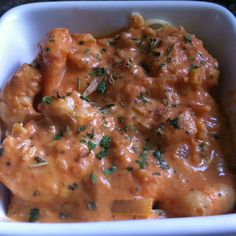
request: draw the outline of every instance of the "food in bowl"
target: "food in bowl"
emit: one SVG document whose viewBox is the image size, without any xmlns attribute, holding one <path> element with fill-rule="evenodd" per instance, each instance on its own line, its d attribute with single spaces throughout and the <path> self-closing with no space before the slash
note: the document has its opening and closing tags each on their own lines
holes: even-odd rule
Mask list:
<svg viewBox="0 0 236 236">
<path fill-rule="evenodd" d="M 222 146 L 223 118 L 214 99 L 210 93 L 217 84 L 219 75 L 218 62 L 207 52 L 202 43 L 197 37 L 186 32 L 183 27 L 175 27 L 163 22 L 152 20 L 146 21 L 139 15 L 132 15 L 129 28 L 102 38 L 96 38 L 90 34 L 72 34 L 65 28 L 56 28 L 48 33 L 45 40 L 40 43 L 39 53 L 32 65 L 24 64 L 16 73 L 2 91 L 0 106 L 3 133 L 5 137 L 1 147 L 0 170 L 0 180 L 12 193 L 11 203 L 8 210 L 8 216 L 14 220 L 34 222 L 69 222 L 133 219 L 212 215 L 232 212 L 235 204 L 235 177 L 226 168 L 226 148 Z"/>
</svg>

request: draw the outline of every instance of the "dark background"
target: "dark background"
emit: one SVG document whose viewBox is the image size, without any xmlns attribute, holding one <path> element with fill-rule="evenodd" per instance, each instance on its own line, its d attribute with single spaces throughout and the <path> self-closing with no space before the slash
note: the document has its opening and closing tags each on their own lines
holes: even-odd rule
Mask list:
<svg viewBox="0 0 236 236">
<path fill-rule="evenodd" d="M 31 0 L 0 0 L 0 16 L 9 9 L 15 6 L 20 5 L 25 3 L 38 2 L 39 2 L 40 1 Z M 212 0 L 208 2 L 213 2 L 218 3 L 226 7 L 234 13 L 236 17 L 236 0 Z M 46 2 L 46 0 L 40 0 L 41 3 L 42 2 Z M 54 0 L 50 0 L 52 1 Z"/>
</svg>

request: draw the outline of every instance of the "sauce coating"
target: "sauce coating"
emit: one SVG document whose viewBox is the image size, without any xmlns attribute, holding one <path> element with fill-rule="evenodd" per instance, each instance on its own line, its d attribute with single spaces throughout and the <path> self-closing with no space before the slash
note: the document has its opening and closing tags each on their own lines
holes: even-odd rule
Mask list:
<svg viewBox="0 0 236 236">
<path fill-rule="evenodd" d="M 67 222 L 190 216 L 224 214 L 232 211 L 235 203 L 235 178 L 225 167 L 225 155 L 220 144 L 222 121 L 218 107 L 210 92 L 217 84 L 219 75 L 218 62 L 208 53 L 199 39 L 189 34 L 181 27 L 166 26 L 156 29 L 147 26 L 141 16 L 132 16 L 130 28 L 109 37 L 97 39 L 90 34 L 77 34 L 71 35 L 67 29 L 60 28 L 54 29 L 48 33 L 46 38 L 40 45 L 40 51 L 34 65 L 23 65 L 2 92 L 0 106 L 2 120 L 6 128 L 6 137 L 2 144 L 0 162 L 0 180 L 13 194 L 8 213 L 10 218 L 21 221 L 40 222 Z"/>
</svg>

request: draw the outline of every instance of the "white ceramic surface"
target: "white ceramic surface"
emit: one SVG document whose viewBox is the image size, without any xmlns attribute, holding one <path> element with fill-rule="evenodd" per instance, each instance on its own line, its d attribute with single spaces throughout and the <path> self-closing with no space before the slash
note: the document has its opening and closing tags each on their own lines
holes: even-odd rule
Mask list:
<svg viewBox="0 0 236 236">
<path fill-rule="evenodd" d="M 193 33 L 203 40 L 206 47 L 220 62 L 221 75 L 220 79 L 221 83 L 220 87 L 223 101 L 226 105 L 228 99 L 227 92 L 232 89 L 236 89 L 236 21 L 234 16 L 224 8 L 214 4 L 201 2 L 179 1 L 163 1 L 150 2 L 146 1 L 122 2 L 93 2 L 61 2 L 29 4 L 14 8 L 7 12 L 0 20 L 0 86 L 1 88 L 4 84 L 21 64 L 25 62 L 30 63 L 37 54 L 37 43 L 44 38 L 47 31 L 54 27 L 67 27 L 73 32 L 89 32 L 100 35 L 116 31 L 126 25 L 131 12 L 139 12 L 146 18 L 158 18 L 169 21 L 175 25 L 183 25 L 188 31 Z M 47 223 L 43 224 L 37 223 L 20 223 L 8 222 L 5 212 L 8 201 L 8 195 L 4 189 L 0 187 L 0 235 L 92 235 L 212 235 L 236 235 L 236 214 L 231 214 L 220 216 L 186 218 L 153 220 L 145 220 L 110 222 L 84 223 L 53 224 Z M 225 107 L 231 115 L 235 109 L 235 105 Z"/>
</svg>

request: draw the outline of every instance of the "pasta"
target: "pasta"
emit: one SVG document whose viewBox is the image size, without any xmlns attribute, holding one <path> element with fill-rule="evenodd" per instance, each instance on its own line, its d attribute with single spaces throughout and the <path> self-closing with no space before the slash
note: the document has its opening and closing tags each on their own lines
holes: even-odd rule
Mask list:
<svg viewBox="0 0 236 236">
<path fill-rule="evenodd" d="M 145 21 L 139 14 L 132 14 L 130 27 L 107 37 L 97 39 L 89 33 L 79 34 L 71 34 L 68 29 L 60 28 L 52 29 L 39 45 L 39 53 L 32 65 L 23 64 L 2 91 L 0 97 L 0 117 L 3 125 L 1 129 L 4 139 L 0 148 L 0 181 L 13 193 L 7 215 L 13 220 L 32 222 L 68 222 L 137 219 L 152 219 L 168 217 L 201 216 L 231 213 L 235 206 L 235 177 L 227 167 L 227 159 L 231 158 L 222 145 L 224 123 L 216 102 L 210 92 L 218 85 L 219 72 L 217 60 L 210 55 L 197 37 L 186 32 L 183 27 L 175 27 L 163 20 L 151 19 Z"/>
</svg>

